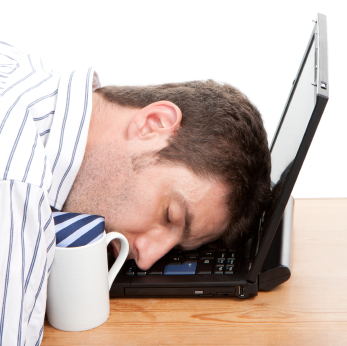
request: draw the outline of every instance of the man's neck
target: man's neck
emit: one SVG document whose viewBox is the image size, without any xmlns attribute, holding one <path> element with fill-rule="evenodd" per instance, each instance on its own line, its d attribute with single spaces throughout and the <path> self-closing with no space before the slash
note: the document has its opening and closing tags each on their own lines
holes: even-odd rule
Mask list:
<svg viewBox="0 0 347 346">
<path fill-rule="evenodd" d="M 90 123 L 86 150 L 96 145 L 107 142 L 112 143 L 117 142 L 117 146 L 120 147 L 124 145 L 127 138 L 127 130 L 128 126 L 138 109 L 122 107 L 111 103 L 104 99 L 103 96 L 93 91 L 91 120 Z"/>
</svg>

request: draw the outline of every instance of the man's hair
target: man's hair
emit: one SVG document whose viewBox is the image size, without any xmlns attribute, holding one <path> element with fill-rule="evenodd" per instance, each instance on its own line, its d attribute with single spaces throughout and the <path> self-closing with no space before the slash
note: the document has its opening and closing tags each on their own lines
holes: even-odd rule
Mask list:
<svg viewBox="0 0 347 346">
<path fill-rule="evenodd" d="M 170 137 L 168 145 L 156 153 L 157 162 L 180 164 L 190 169 L 200 177 L 212 178 L 228 185 L 228 193 L 226 199 L 230 214 L 230 220 L 228 228 L 224 231 L 222 239 L 225 245 L 229 247 L 235 246 L 240 241 L 256 232 L 259 224 L 259 219 L 268 202 L 270 195 L 270 175 L 271 165 L 266 132 L 259 112 L 243 93 L 228 84 L 220 84 L 212 80 L 207 80 L 138 87 L 127 86 L 123 87 L 115 86 L 110 86 L 97 89 L 96 92 L 100 94 L 108 101 L 122 106 L 134 108 L 142 108 L 154 102 L 165 100 L 173 102 L 181 109 L 182 115 L 181 125 L 174 134 Z"/>
</svg>

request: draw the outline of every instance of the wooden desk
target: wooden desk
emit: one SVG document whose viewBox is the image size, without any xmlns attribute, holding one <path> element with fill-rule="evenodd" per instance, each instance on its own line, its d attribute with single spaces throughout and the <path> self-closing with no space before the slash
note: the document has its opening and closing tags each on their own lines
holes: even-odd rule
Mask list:
<svg viewBox="0 0 347 346">
<path fill-rule="evenodd" d="M 127 298 L 111 300 L 111 315 L 104 325 L 89 331 L 74 333 L 55 330 L 46 321 L 42 345 L 199 345 L 296 345 L 347 345 L 347 199 L 298 199 L 294 205 L 294 239 L 292 273 L 290 280 L 270 292 L 260 292 L 257 297 L 245 300 L 235 298 L 151 299 Z"/>
</svg>

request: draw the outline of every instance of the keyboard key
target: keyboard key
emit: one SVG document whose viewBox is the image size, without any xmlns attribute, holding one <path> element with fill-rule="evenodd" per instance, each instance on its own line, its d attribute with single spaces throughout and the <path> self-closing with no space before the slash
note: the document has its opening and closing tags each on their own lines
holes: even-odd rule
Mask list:
<svg viewBox="0 0 347 346">
<path fill-rule="evenodd" d="M 167 255 L 166 257 L 177 257 L 185 255 L 185 253 L 183 251 L 175 249 L 172 249 Z"/>
<path fill-rule="evenodd" d="M 236 256 L 236 252 L 232 252 L 228 253 L 228 257 L 227 255 L 228 258 L 233 258 L 234 260 Z"/>
<path fill-rule="evenodd" d="M 216 258 L 219 259 L 225 259 L 226 257 L 226 251 L 218 251 L 216 255 Z"/>
<path fill-rule="evenodd" d="M 197 263 L 196 263 L 187 262 L 180 265 L 166 265 L 164 271 L 164 275 L 194 275 L 196 271 Z"/>
<path fill-rule="evenodd" d="M 219 265 L 215 266 L 214 274 L 223 274 L 224 269 L 224 265 Z"/>
<path fill-rule="evenodd" d="M 184 252 L 183 255 L 188 256 L 195 256 L 195 257 L 199 256 L 199 252 L 197 251 L 186 251 L 188 252 Z"/>
<path fill-rule="evenodd" d="M 195 262 L 196 264 L 198 257 L 199 256 L 186 255 L 185 257 L 184 255 L 183 262 L 183 263 L 188 262 Z"/>
<path fill-rule="evenodd" d="M 171 257 L 169 258 L 167 263 L 165 264 L 170 265 L 181 265 L 183 261 L 183 256 L 178 256 L 176 257 Z"/>
<path fill-rule="evenodd" d="M 233 258 L 229 258 L 226 260 L 226 264 L 229 265 L 234 265 L 234 259 Z"/>
<path fill-rule="evenodd" d="M 216 261 L 216 265 L 224 265 L 225 263 L 225 259 L 217 259 Z"/>
<path fill-rule="evenodd" d="M 134 276 L 136 271 L 136 268 L 134 267 L 129 267 L 126 272 L 126 275 L 129 276 Z"/>
<path fill-rule="evenodd" d="M 234 266 L 228 265 L 226 265 L 225 270 L 225 274 L 233 274 L 233 272 Z"/>
<path fill-rule="evenodd" d="M 196 270 L 196 274 L 210 274 L 212 273 L 213 263 L 213 258 L 212 260 L 208 259 L 200 259 L 198 262 L 197 268 Z"/>
<path fill-rule="evenodd" d="M 202 260 L 209 259 L 214 259 L 214 250 L 210 250 L 206 251 L 202 251 L 200 255 L 200 259 Z"/>
<path fill-rule="evenodd" d="M 145 271 L 138 271 L 137 274 L 139 276 L 146 276 L 147 274 L 147 272 Z"/>
<path fill-rule="evenodd" d="M 148 275 L 163 275 L 164 270 L 165 266 L 165 265 L 164 261 L 160 260 L 154 264 L 147 272 Z"/>
</svg>

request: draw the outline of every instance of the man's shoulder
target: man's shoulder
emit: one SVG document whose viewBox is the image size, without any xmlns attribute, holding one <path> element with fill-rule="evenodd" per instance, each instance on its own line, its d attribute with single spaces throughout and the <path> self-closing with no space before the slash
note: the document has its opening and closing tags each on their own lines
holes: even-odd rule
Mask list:
<svg viewBox="0 0 347 346">
<path fill-rule="evenodd" d="M 45 132 L 49 127 L 47 114 L 54 112 L 56 102 L 55 97 L 48 99 L 45 95 L 49 93 L 53 94 L 57 91 L 59 80 L 52 80 L 48 85 L 44 82 L 50 79 L 51 74 L 45 70 L 39 58 L 26 53 L 4 42 L 0 42 L 0 146 L 1 150 L 0 161 L 0 179 L 26 182 L 39 187 L 48 188 L 51 182 L 50 173 L 47 169 L 47 165 L 43 143 Z M 38 120 L 44 118 L 42 122 Z"/>
<path fill-rule="evenodd" d="M 56 75 L 48 65 L 43 62 L 40 56 L 34 53 L 29 53 L 21 49 L 19 49 L 6 42 L 0 41 L 0 96 L 2 99 L 5 95 L 8 97 L 18 97 L 18 95 L 25 92 L 28 93 L 36 84 L 39 88 L 39 83 L 46 79 L 50 79 L 54 75 Z"/>
</svg>

